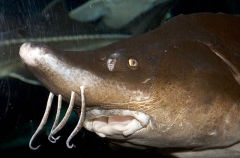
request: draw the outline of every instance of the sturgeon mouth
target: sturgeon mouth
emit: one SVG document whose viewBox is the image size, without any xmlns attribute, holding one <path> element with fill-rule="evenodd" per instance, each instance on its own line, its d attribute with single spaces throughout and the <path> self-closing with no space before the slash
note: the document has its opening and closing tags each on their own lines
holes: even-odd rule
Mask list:
<svg viewBox="0 0 240 158">
<path fill-rule="evenodd" d="M 81 129 L 84 126 L 87 130 L 92 131 L 99 135 L 101 137 L 109 137 L 113 136 L 115 137 L 120 135 L 126 137 L 135 133 L 147 126 L 150 121 L 150 116 L 145 114 L 141 112 L 126 110 L 120 110 L 122 109 L 116 110 L 117 109 L 109 110 L 105 110 L 93 109 L 86 112 L 85 97 L 84 93 L 85 87 L 81 85 L 80 89 L 81 93 L 81 110 L 78 123 L 73 131 L 68 138 L 66 142 L 67 147 L 70 148 L 76 147 L 72 144 L 70 146 L 70 141 Z M 58 123 L 61 109 L 62 101 L 62 97 L 59 93 L 58 98 L 58 105 L 56 117 L 50 133 L 48 137 L 50 142 L 55 143 L 60 137 L 55 138 L 54 135 L 55 134 L 62 129 L 68 120 L 73 109 L 74 105 L 75 97 L 76 93 L 72 91 L 69 106 L 64 117 L 63 118 L 60 123 Z M 29 147 L 33 150 L 37 150 L 40 146 L 34 147 L 32 145 L 33 140 L 43 127 L 46 124 L 51 107 L 54 95 L 52 92 L 50 92 L 45 112 L 41 122 L 39 126 L 31 138 L 29 143 Z M 85 115 L 87 117 L 85 120 Z"/>
<path fill-rule="evenodd" d="M 86 112 L 86 118 L 84 122 L 84 127 L 88 130 L 94 132 L 100 136 L 101 137 L 114 137 L 118 135 L 126 137 L 136 133 L 143 129 L 149 124 L 150 116 L 144 113 L 136 111 L 133 111 L 121 109 L 104 110 L 98 109 L 93 109 Z"/>
</svg>

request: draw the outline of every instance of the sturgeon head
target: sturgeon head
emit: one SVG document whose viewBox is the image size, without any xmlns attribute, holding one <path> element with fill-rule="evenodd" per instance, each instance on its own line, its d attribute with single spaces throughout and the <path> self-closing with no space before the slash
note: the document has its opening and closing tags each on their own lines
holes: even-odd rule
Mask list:
<svg viewBox="0 0 240 158">
<path fill-rule="evenodd" d="M 240 62 L 240 33 L 239 29 L 229 29 L 233 24 L 240 27 L 240 17 L 222 14 L 205 14 L 182 15 L 171 19 L 158 28 L 145 34 L 121 41 L 93 51 L 77 52 L 56 51 L 43 44 L 37 43 L 24 43 L 20 49 L 20 55 L 24 64 L 45 87 L 54 94 L 59 95 L 72 106 L 75 99 L 75 110 L 80 116 L 79 127 L 83 124 L 86 129 L 92 131 L 116 144 L 128 147 L 143 148 L 153 147 L 160 148 L 170 147 L 175 148 L 195 149 L 226 148 L 240 141 L 240 108 L 239 104 L 240 96 L 239 76 Z M 55 142 L 56 138 L 52 137 L 58 127 L 54 127 L 50 139 Z M 71 135 L 75 135 L 79 128 L 77 128 Z"/>
<path fill-rule="evenodd" d="M 30 42 L 22 45 L 20 51 L 20 55 L 24 63 L 27 67 L 41 83 L 49 89 L 53 93 L 57 95 L 60 93 L 64 100 L 69 102 L 71 98 L 71 92 L 76 92 L 75 103 L 76 111 L 80 113 L 78 109 L 82 105 L 82 100 L 80 86 L 84 87 L 86 107 L 86 117 L 84 123 L 84 127 L 89 130 L 95 132 L 102 137 L 124 140 L 137 133 L 141 133 L 151 127 L 151 120 L 149 115 L 144 111 L 151 109 L 152 100 L 151 95 L 151 90 L 154 78 L 154 73 L 157 65 L 155 57 L 155 52 L 149 53 L 143 53 L 138 51 L 139 47 L 134 47 L 132 43 L 125 42 L 126 47 L 120 47 L 117 45 L 103 48 L 96 51 L 76 52 L 56 51 L 43 44 Z M 147 52 L 149 47 L 141 47 Z M 137 40 L 134 42 L 137 44 Z"/>
</svg>

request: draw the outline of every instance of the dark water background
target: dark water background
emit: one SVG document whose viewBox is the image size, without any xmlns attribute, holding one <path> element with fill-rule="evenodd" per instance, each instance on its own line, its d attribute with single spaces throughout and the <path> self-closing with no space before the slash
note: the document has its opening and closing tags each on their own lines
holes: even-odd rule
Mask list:
<svg viewBox="0 0 240 158">
<path fill-rule="evenodd" d="M 28 148 L 28 143 L 32 135 L 38 127 L 44 112 L 47 99 L 49 92 L 43 87 L 31 85 L 18 80 L 6 77 L 0 80 L 0 157 L 12 157 L 21 156 L 26 157 L 47 156 L 51 155 L 75 158 L 76 157 L 80 157 L 84 158 L 88 157 L 92 157 L 96 155 L 99 157 L 116 157 L 114 158 L 122 157 L 126 158 L 135 157 L 146 157 L 150 158 L 161 157 L 165 157 L 165 156 L 157 154 L 151 151 L 140 151 L 123 149 L 119 151 L 115 151 L 109 148 L 108 142 L 100 138 L 93 133 L 82 129 L 77 136 L 74 137 L 72 141 L 77 147 L 73 149 L 68 149 L 65 144 L 66 139 L 74 128 L 79 118 L 73 113 L 67 124 L 58 134 L 62 136 L 59 141 L 55 144 L 50 143 L 47 139 L 52 123 L 51 121 L 46 126 L 39 136 L 34 141 L 34 145 L 42 145 L 38 150 L 34 151 Z M 231 14 L 239 14 L 240 10 L 240 2 L 237 0 L 179 0 L 173 7 L 171 11 L 173 16 L 180 14 L 186 14 L 198 12 L 223 12 Z M 2 0 L 0 3 L 0 9 L 1 13 L 15 16 L 17 11 L 22 10 L 22 17 L 29 16 L 29 14 L 36 15 L 34 18 L 38 18 L 38 14 L 50 0 L 29 1 L 25 0 L 21 1 L 13 0 L 14 1 Z M 71 0 L 67 5 L 70 9 L 75 5 L 86 2 L 84 1 Z M 54 119 L 56 105 L 51 112 L 50 116 L 52 116 L 50 120 Z M 5 29 L 0 24 L 1 30 Z M 67 107 L 66 102 L 64 107 Z M 41 18 L 35 20 L 42 20 Z M 56 97 L 54 101 L 56 104 Z"/>
</svg>

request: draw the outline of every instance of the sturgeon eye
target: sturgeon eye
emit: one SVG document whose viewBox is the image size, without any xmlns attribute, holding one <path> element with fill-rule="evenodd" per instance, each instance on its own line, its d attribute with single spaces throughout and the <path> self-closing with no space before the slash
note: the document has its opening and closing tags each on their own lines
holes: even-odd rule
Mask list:
<svg viewBox="0 0 240 158">
<path fill-rule="evenodd" d="M 128 64 L 129 68 L 131 68 L 133 70 L 137 70 L 139 67 L 139 63 L 136 59 L 132 58 L 131 58 L 129 59 L 128 60 Z"/>
</svg>

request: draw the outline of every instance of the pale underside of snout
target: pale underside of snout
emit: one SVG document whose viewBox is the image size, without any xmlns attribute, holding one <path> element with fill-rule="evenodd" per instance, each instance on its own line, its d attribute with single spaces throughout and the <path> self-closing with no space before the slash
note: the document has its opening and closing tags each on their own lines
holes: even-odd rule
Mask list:
<svg viewBox="0 0 240 158">
<path fill-rule="evenodd" d="M 83 126 L 88 130 L 94 132 L 100 136 L 100 137 L 117 138 L 124 139 L 129 136 L 141 131 L 142 130 L 146 128 L 150 123 L 150 116 L 144 113 L 136 111 L 125 110 L 121 109 L 105 110 L 95 109 L 93 109 L 86 112 L 86 118 Z"/>
</svg>

